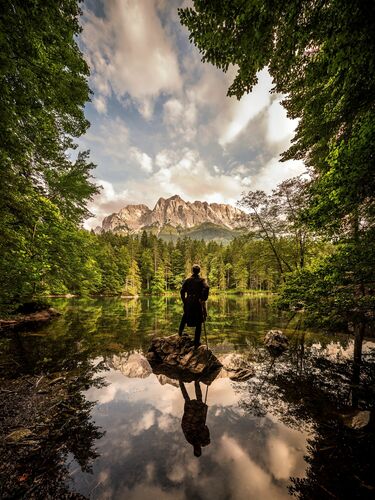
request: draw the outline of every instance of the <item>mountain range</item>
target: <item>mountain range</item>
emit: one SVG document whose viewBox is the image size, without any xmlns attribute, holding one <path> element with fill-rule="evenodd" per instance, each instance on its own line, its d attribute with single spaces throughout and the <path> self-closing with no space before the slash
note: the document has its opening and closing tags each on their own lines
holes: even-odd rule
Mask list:
<svg viewBox="0 0 375 500">
<path fill-rule="evenodd" d="M 102 227 L 97 227 L 95 232 L 113 232 L 119 234 L 137 234 L 144 230 L 152 233 L 165 240 L 175 241 L 179 237 L 187 236 L 193 239 L 198 239 L 222 241 L 229 241 L 244 230 L 246 216 L 243 211 L 228 204 L 209 203 L 200 201 L 187 202 L 177 195 L 167 198 L 159 198 L 153 210 L 143 204 L 131 205 L 126 205 L 118 212 L 105 217 L 102 223 Z"/>
</svg>

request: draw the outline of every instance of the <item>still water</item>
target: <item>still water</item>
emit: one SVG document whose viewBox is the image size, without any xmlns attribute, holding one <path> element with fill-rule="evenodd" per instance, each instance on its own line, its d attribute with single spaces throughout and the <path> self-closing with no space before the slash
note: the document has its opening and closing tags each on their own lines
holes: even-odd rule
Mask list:
<svg viewBox="0 0 375 500">
<path fill-rule="evenodd" d="M 79 394 L 73 405 L 77 416 L 69 432 L 75 435 L 75 444 L 60 448 L 63 472 L 61 477 L 70 492 L 94 499 L 252 499 L 317 498 L 371 498 L 374 492 L 372 472 L 374 436 L 373 425 L 375 345 L 370 339 L 363 342 L 363 361 L 360 372 L 352 367 L 354 339 L 347 335 L 329 335 L 305 330 L 300 316 L 282 316 L 274 310 L 266 299 L 238 298 L 212 298 L 209 302 L 207 333 L 209 346 L 218 358 L 235 354 L 254 366 L 255 376 L 244 382 L 235 382 L 220 374 L 209 386 L 199 385 L 207 410 L 205 437 L 200 456 L 196 456 L 181 427 L 187 400 L 198 400 L 195 383 L 184 385 L 187 395 L 177 380 L 154 374 L 144 357 L 152 337 L 176 334 L 182 309 L 178 299 L 56 299 L 53 305 L 64 314 L 38 332 L 25 332 L 19 335 L 16 348 L 10 340 L 5 350 L 13 356 L 8 371 L 26 363 L 29 373 L 63 373 L 80 381 Z M 270 329 L 282 329 L 289 339 L 290 350 L 274 360 L 263 346 L 263 335 Z M 356 429 L 347 424 L 354 415 L 365 417 L 365 424 Z"/>
</svg>

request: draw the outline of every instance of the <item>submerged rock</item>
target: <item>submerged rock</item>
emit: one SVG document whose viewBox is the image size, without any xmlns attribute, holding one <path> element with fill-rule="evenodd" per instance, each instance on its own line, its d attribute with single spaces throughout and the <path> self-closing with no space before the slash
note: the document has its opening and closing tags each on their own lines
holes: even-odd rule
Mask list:
<svg viewBox="0 0 375 500">
<path fill-rule="evenodd" d="M 270 330 L 266 335 L 264 339 L 264 343 L 269 351 L 273 356 L 277 356 L 281 354 L 287 350 L 289 345 L 289 341 L 287 337 L 279 330 Z"/>
<path fill-rule="evenodd" d="M 178 379 L 185 382 L 190 382 L 194 380 L 199 380 L 208 384 L 212 382 L 222 368 L 222 364 L 206 346 L 202 345 L 197 348 L 194 347 L 194 342 L 186 335 L 181 336 L 175 335 L 163 338 L 157 338 L 153 339 L 146 357 L 150 364 L 155 374 L 161 374 L 171 378 Z"/>
<path fill-rule="evenodd" d="M 227 377 L 234 381 L 245 381 L 254 376 L 255 372 L 254 368 L 244 357 L 239 354 L 235 353 L 231 353 L 221 356 L 219 359 L 223 366 L 223 367 L 219 375 L 222 378 Z"/>
<path fill-rule="evenodd" d="M 134 352 L 128 353 L 125 352 L 118 355 L 113 355 L 111 359 L 106 362 L 109 367 L 119 371 L 125 376 L 131 378 L 147 378 L 152 372 L 151 366 L 147 360 L 142 354 L 138 352 Z"/>
<path fill-rule="evenodd" d="M 7 320 L 0 320 L 0 330 L 12 329 L 16 329 L 26 327 L 34 327 L 49 321 L 56 317 L 62 314 L 54 308 L 50 307 L 50 308 L 43 310 L 37 311 L 33 313 L 29 314 L 21 315 L 13 319 Z"/>
<path fill-rule="evenodd" d="M 342 415 L 342 418 L 345 426 L 349 428 L 357 430 L 366 427 L 370 422 L 371 412 L 367 410 L 361 410 L 355 409 L 351 413 Z"/>
</svg>

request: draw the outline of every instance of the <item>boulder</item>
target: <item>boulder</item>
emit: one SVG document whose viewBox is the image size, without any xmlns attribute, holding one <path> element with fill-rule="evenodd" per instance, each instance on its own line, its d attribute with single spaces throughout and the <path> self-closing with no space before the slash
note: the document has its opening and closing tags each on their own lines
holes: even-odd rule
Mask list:
<svg viewBox="0 0 375 500">
<path fill-rule="evenodd" d="M 269 330 L 264 339 L 264 343 L 271 355 L 276 356 L 280 355 L 287 350 L 289 345 L 289 341 L 287 337 L 279 330 Z"/>
<path fill-rule="evenodd" d="M 111 368 L 118 370 L 125 376 L 129 378 L 147 378 L 152 372 L 151 366 L 145 357 L 140 353 L 135 351 L 130 353 L 129 352 L 121 353 L 117 355 L 113 355 L 110 359 L 107 360 L 107 365 Z"/>
<path fill-rule="evenodd" d="M 184 382 L 191 382 L 195 380 L 199 380 L 208 384 L 212 382 L 222 368 L 222 364 L 206 346 L 202 345 L 197 348 L 194 347 L 194 342 L 186 335 L 181 336 L 173 335 L 168 337 L 153 339 L 146 357 L 151 366 L 154 373 L 164 375 L 173 379 L 178 379 Z"/>
<path fill-rule="evenodd" d="M 236 353 L 232 353 L 221 356 L 219 359 L 223 366 L 219 376 L 221 378 L 227 377 L 234 381 L 243 381 L 247 380 L 252 377 L 255 373 L 254 367 L 241 355 Z"/>
<path fill-rule="evenodd" d="M 51 320 L 56 317 L 62 314 L 54 308 L 51 307 L 47 309 L 42 310 L 29 314 L 17 316 L 16 318 L 8 320 L 0 320 L 0 330 L 14 329 L 31 328 L 36 327 Z"/>
<path fill-rule="evenodd" d="M 370 422 L 371 412 L 367 410 L 362 410 L 356 409 L 351 412 L 343 415 L 342 416 L 343 422 L 346 427 L 357 430 L 361 429 L 367 426 Z"/>
</svg>

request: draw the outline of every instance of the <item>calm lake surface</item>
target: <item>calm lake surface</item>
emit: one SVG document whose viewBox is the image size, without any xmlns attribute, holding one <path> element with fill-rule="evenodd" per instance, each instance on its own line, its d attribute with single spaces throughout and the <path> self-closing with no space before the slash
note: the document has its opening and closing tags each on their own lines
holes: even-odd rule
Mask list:
<svg viewBox="0 0 375 500">
<path fill-rule="evenodd" d="M 63 313 L 61 317 L 36 332 L 24 332 L 3 342 L 2 368 L 17 377 L 17 370 L 35 374 L 55 373 L 81 380 L 80 398 L 76 398 L 78 420 L 70 427 L 76 443 L 63 448 L 60 458 L 64 481 L 70 491 L 93 499 L 283 499 L 294 495 L 300 498 L 373 498 L 373 428 L 375 345 L 370 339 L 363 342 L 363 361 L 360 371 L 353 368 L 353 338 L 347 335 L 325 335 L 305 330 L 298 315 L 293 318 L 279 315 L 264 299 L 220 298 L 209 299 L 207 330 L 209 346 L 218 358 L 236 353 L 254 366 L 255 376 L 244 382 L 235 382 L 220 374 L 209 387 L 201 383 L 200 387 L 208 408 L 206 423 L 209 435 L 200 457 L 194 456 L 192 445 L 186 439 L 181 426 L 185 401 L 178 381 L 153 374 L 144 356 L 153 337 L 170 335 L 177 332 L 182 309 L 178 299 L 55 299 L 53 305 Z M 263 346 L 263 336 L 270 329 L 281 329 L 291 341 L 289 351 L 275 360 Z M 366 421 L 356 429 L 347 423 L 357 415 Z M 191 399 L 196 399 L 195 385 L 184 384 Z"/>
</svg>

